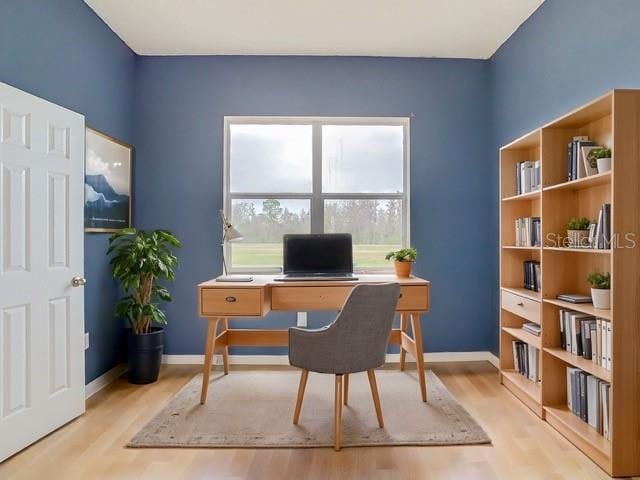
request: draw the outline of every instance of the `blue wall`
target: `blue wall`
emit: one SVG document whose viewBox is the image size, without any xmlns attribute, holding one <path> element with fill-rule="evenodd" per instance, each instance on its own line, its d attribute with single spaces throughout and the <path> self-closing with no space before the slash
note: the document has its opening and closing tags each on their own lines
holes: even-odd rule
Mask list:
<svg viewBox="0 0 640 480">
<path fill-rule="evenodd" d="M 138 153 L 135 168 L 135 207 L 140 228 L 170 228 L 184 241 L 177 280 L 173 286 L 174 301 L 168 308 L 167 354 L 190 354 L 203 352 L 204 324 L 197 316 L 196 283 L 220 275 L 221 261 L 217 244 L 221 232 L 216 211 L 222 206 L 223 122 L 224 115 L 391 115 L 396 116 L 413 115 L 411 127 L 411 237 L 420 254 L 416 273 L 433 280 L 432 312 L 423 319 L 426 348 L 430 351 L 486 351 L 494 316 L 490 305 L 495 286 L 484 279 L 496 268 L 487 252 L 494 248 L 493 235 L 486 228 L 485 219 L 494 215 L 494 193 L 487 187 L 492 171 L 486 167 L 490 157 L 487 119 L 489 115 L 487 62 L 462 60 L 311 57 L 140 57 L 136 78 L 135 145 Z M 242 321 L 245 326 L 269 325 L 285 327 L 294 323 L 294 314 L 279 314 L 262 321 Z M 322 321 L 315 315 L 312 324 Z"/>
<path fill-rule="evenodd" d="M 128 142 L 132 142 L 135 62 L 135 54 L 80 0 L 0 0 L 0 81 L 11 85 L 83 114 L 88 125 Z M 91 347 L 86 353 L 86 381 L 90 381 L 115 365 L 119 361 L 122 325 L 113 318 L 113 304 L 116 292 L 104 254 L 107 236 L 103 234 L 86 234 L 85 239 L 85 275 L 88 281 L 85 291 L 85 316 L 86 330 L 90 332 Z"/>
<path fill-rule="evenodd" d="M 640 30 L 637 25 L 640 14 L 640 3 L 636 0 L 547 0 L 490 59 L 490 75 L 493 137 L 493 147 L 490 164 L 494 207 L 490 211 L 494 245 L 498 245 L 497 227 L 498 171 L 497 151 L 498 147 L 543 124 L 614 88 L 640 88 Z M 498 303 L 497 294 L 493 297 L 494 307 L 490 348 L 497 352 L 498 330 Z M 497 266 L 487 272 L 494 286 L 498 281 Z M 493 265 L 498 264 L 497 249 L 493 248 Z"/>
</svg>

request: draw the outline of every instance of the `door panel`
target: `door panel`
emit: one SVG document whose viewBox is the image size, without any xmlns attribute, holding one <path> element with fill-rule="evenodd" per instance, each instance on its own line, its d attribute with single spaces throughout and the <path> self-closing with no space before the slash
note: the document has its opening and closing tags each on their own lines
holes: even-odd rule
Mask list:
<svg viewBox="0 0 640 480">
<path fill-rule="evenodd" d="M 72 287 L 71 278 L 83 275 L 84 138 L 85 132 L 83 116 L 11 87 L 0 82 L 0 398 L 0 461 L 11 455 L 84 412 L 84 306 L 83 289 Z"/>
</svg>

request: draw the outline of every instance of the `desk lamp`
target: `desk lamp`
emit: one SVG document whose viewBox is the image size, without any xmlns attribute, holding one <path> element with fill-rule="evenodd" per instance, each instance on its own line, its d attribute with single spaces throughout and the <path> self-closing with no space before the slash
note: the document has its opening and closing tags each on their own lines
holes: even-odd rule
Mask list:
<svg viewBox="0 0 640 480">
<path fill-rule="evenodd" d="M 228 220 L 225 216 L 223 210 L 220 210 L 220 215 L 223 226 L 223 234 L 222 241 L 220 245 L 222 253 L 224 275 L 215 278 L 217 282 L 251 282 L 254 278 L 250 276 L 232 275 L 228 275 L 225 257 L 224 254 L 224 247 L 226 242 L 231 243 L 238 242 L 244 240 L 243 236 Z"/>
</svg>

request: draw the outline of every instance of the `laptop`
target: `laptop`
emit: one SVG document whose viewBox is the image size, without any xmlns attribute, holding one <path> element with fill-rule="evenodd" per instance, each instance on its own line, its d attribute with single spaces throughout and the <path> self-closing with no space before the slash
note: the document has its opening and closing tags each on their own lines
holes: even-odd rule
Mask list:
<svg viewBox="0 0 640 480">
<path fill-rule="evenodd" d="M 352 238 L 350 234 L 286 234 L 283 239 L 283 275 L 274 279 L 278 281 L 347 281 L 358 280 L 353 274 Z"/>
</svg>

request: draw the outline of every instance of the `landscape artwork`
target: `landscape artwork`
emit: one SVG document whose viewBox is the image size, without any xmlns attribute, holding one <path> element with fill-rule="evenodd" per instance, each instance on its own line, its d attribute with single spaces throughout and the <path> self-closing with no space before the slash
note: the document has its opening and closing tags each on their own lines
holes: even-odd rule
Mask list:
<svg viewBox="0 0 640 480">
<path fill-rule="evenodd" d="M 85 184 L 85 232 L 113 232 L 131 226 L 131 193 L 132 147 L 118 141 L 93 129 L 87 128 L 86 133 Z"/>
</svg>

